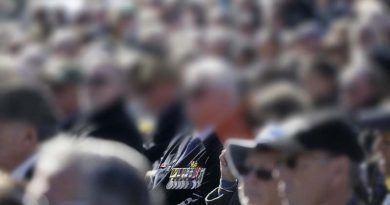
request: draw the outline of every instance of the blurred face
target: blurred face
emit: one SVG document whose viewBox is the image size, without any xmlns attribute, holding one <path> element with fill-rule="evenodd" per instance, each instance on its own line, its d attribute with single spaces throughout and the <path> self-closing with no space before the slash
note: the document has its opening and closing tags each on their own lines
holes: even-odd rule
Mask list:
<svg viewBox="0 0 390 205">
<path fill-rule="evenodd" d="M 279 182 L 277 174 L 275 170 L 276 164 L 278 157 L 278 153 L 275 152 L 255 151 L 250 153 L 245 162 L 244 167 L 239 170 L 242 175 L 242 178 L 240 182 L 242 186 L 239 190 L 240 190 L 240 200 L 242 204 L 247 205 L 279 205 L 281 202 L 278 192 L 278 184 Z"/>
<path fill-rule="evenodd" d="M 123 80 L 116 71 L 109 69 L 104 68 L 100 69 L 98 68 L 90 74 L 87 78 L 86 85 L 85 83 L 84 89 L 87 99 L 86 98 L 87 109 L 92 110 L 97 110 L 102 109 L 110 105 L 121 97 L 124 93 L 124 85 Z"/>
<path fill-rule="evenodd" d="M 381 155 L 383 159 L 384 164 L 384 168 L 386 176 L 389 176 L 390 174 L 390 130 L 386 131 L 384 131 L 381 133 L 381 137 L 378 144 L 379 152 Z"/>
<path fill-rule="evenodd" d="M 60 205 L 80 205 L 86 203 L 82 203 L 82 193 L 81 186 L 80 182 L 82 182 L 80 170 L 76 167 L 71 165 L 63 169 L 62 169 L 55 173 L 46 172 L 47 170 L 38 167 L 34 176 L 28 187 L 27 192 L 29 199 L 43 203 L 41 204 Z"/>
<path fill-rule="evenodd" d="M 221 57 L 228 57 L 230 48 L 229 50 L 230 45 L 228 41 L 220 40 L 216 40 L 212 42 L 206 42 L 205 49 L 209 54 Z"/>
<path fill-rule="evenodd" d="M 367 79 L 363 76 L 358 76 L 350 82 L 345 85 L 344 84 L 344 88 L 342 92 L 342 100 L 343 104 L 348 110 L 355 111 L 357 110 L 366 108 L 373 105 L 377 99 L 378 91 L 372 83 Z"/>
<path fill-rule="evenodd" d="M 76 85 L 69 84 L 71 85 L 66 85 L 53 88 L 52 91 L 54 96 L 55 104 L 58 107 L 63 118 L 71 117 L 78 111 L 79 107 L 79 87 Z"/>
<path fill-rule="evenodd" d="M 334 82 L 327 78 L 322 76 L 318 73 L 314 72 L 309 72 L 309 73 L 305 75 L 303 80 L 304 86 L 307 90 L 309 95 L 312 100 L 312 101 L 317 102 L 321 100 L 321 99 L 325 99 L 331 96 L 333 96 L 331 95 L 337 91 L 333 90 L 335 87 Z"/>
<path fill-rule="evenodd" d="M 271 40 L 269 41 L 264 43 L 257 48 L 259 56 L 262 57 L 260 58 L 266 62 L 272 62 L 272 60 L 275 60 L 278 55 L 280 51 L 279 52 L 279 47 L 276 42 L 272 42 Z"/>
<path fill-rule="evenodd" d="M 290 157 L 286 159 L 284 167 L 281 170 L 281 177 L 284 181 L 286 185 L 286 191 L 287 197 L 291 205 L 305 205 L 322 204 L 326 198 L 327 188 L 332 178 L 334 173 L 329 170 L 328 162 L 332 159 L 325 153 L 320 151 L 310 151 L 312 152 L 307 152 Z"/>
<path fill-rule="evenodd" d="M 143 97 L 145 97 L 147 106 L 151 111 L 157 114 L 161 113 L 169 104 L 173 102 L 176 96 L 176 87 L 175 83 L 168 81 L 167 81 L 161 80 L 163 81 L 156 82 L 151 89 L 150 89 L 145 92 Z"/>
<path fill-rule="evenodd" d="M 361 46 L 364 50 L 368 50 L 373 47 L 378 43 L 377 40 L 377 39 L 373 30 L 367 27 L 359 31 L 357 35 L 358 35 L 358 42 L 357 42 L 359 46 Z"/>
<path fill-rule="evenodd" d="M 79 46 L 77 42 L 73 41 L 64 41 L 55 46 L 53 50 L 53 53 L 56 55 L 68 57 L 72 57 L 77 56 L 78 52 L 78 51 Z"/>
<path fill-rule="evenodd" d="M 204 84 L 195 86 L 185 91 L 186 99 L 186 110 L 189 118 L 195 126 L 195 127 L 203 129 L 212 126 L 216 126 L 229 115 L 232 110 L 232 101 L 231 97 L 227 91 L 223 89 L 210 86 Z"/>
<path fill-rule="evenodd" d="M 19 123 L 14 123 L 10 122 L 0 121 L 0 169 L 11 172 L 34 152 L 38 144 L 36 134 L 34 129 L 27 125 Z"/>
<path fill-rule="evenodd" d="M 300 50 L 303 54 L 310 55 L 311 55 L 319 51 L 320 49 L 321 44 L 320 41 L 321 38 L 318 36 L 314 34 L 309 34 L 311 35 L 306 36 L 302 39 L 300 39 L 297 43 L 296 48 Z"/>
</svg>

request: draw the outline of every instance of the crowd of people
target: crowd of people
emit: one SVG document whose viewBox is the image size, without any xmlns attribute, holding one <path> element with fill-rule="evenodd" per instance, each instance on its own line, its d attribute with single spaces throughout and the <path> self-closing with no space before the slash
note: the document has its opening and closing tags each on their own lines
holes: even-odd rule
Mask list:
<svg viewBox="0 0 390 205">
<path fill-rule="evenodd" d="M 386 0 L 66 0 L 0 0 L 0 205 L 390 205 L 390 1 Z"/>
</svg>

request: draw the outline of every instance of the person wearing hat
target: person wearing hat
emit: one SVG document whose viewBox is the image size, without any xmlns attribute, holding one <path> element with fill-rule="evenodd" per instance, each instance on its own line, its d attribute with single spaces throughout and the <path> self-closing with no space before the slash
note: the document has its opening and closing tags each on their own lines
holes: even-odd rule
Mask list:
<svg viewBox="0 0 390 205">
<path fill-rule="evenodd" d="M 84 82 L 81 86 L 81 109 L 82 115 L 71 129 L 71 133 L 78 135 L 84 135 L 88 134 L 97 138 L 113 140 L 123 143 L 133 148 L 142 153 L 144 152 L 142 136 L 136 126 L 132 113 L 128 112 L 126 105 L 127 90 L 126 85 L 126 77 L 116 61 L 110 58 L 109 54 L 105 53 L 93 58 L 94 52 L 85 55 L 85 63 Z"/>
<path fill-rule="evenodd" d="M 359 181 L 358 166 L 364 158 L 364 152 L 358 141 L 358 134 L 343 116 L 329 112 L 325 113 L 318 113 L 291 118 L 281 125 L 287 136 L 269 143 L 269 146 L 281 151 L 283 155 L 283 159 L 280 168 L 281 178 L 285 183 L 286 195 L 291 205 L 309 205 L 330 204 L 335 205 L 358 204 L 362 201 L 366 202 L 366 200 L 357 195 L 356 189 Z"/>
<path fill-rule="evenodd" d="M 152 126 L 148 126 L 150 120 L 139 119 L 137 120 L 139 129 L 142 134 L 150 137 L 150 143 L 146 143 L 146 149 L 145 154 L 152 163 L 159 160 L 171 141 L 186 123 L 182 102 L 178 94 L 178 84 L 179 78 L 178 73 L 175 68 L 171 67 L 169 63 L 162 59 L 150 56 L 144 56 L 133 66 L 129 70 L 128 75 L 133 96 L 144 103 L 144 107 L 151 113 L 148 113 L 156 117 L 154 130 Z"/>
<path fill-rule="evenodd" d="M 249 115 L 257 127 L 260 127 L 260 131 L 257 139 L 261 139 L 258 137 L 277 136 L 282 134 L 277 128 L 276 123 L 281 122 L 290 116 L 307 110 L 310 106 L 307 100 L 307 98 L 298 87 L 293 84 L 285 82 L 278 82 L 269 84 L 255 91 L 252 96 L 249 105 L 250 109 Z M 212 191 L 206 198 L 206 202 L 209 204 L 225 204 L 229 201 L 229 204 L 240 204 L 238 197 L 238 193 L 237 188 L 239 183 L 237 183 L 238 179 L 243 178 L 240 174 L 233 175 L 228 165 L 238 163 L 228 163 L 225 149 L 220 156 L 221 177 L 219 186 Z M 239 155 L 237 162 L 243 161 L 243 156 Z M 261 150 L 260 154 L 268 153 L 268 150 Z M 266 122 L 274 122 L 269 125 L 262 125 Z M 262 202 L 260 199 L 259 204 L 268 204 L 270 203 Z M 255 155 L 261 160 L 264 157 Z M 231 156 L 235 156 L 235 153 L 232 153 Z M 260 183 L 258 184 L 262 185 L 265 183 Z M 265 194 L 266 196 L 271 195 L 269 194 Z M 257 140 L 253 140 L 252 141 L 257 142 Z M 274 190 L 271 187 L 270 190 Z"/>
<path fill-rule="evenodd" d="M 41 79 L 48 88 L 50 94 L 56 106 L 60 123 L 60 129 L 63 131 L 69 131 L 75 124 L 79 118 L 81 114 L 80 97 L 80 89 L 82 82 L 83 75 L 81 66 L 75 62 L 70 62 L 64 59 L 60 58 L 51 58 L 44 67 Z"/>
<path fill-rule="evenodd" d="M 206 197 L 207 204 L 211 205 L 215 204 L 244 205 L 281 205 L 283 200 L 279 192 L 278 186 L 280 181 L 277 169 L 277 163 L 280 156 L 280 152 L 268 146 L 268 143 L 284 136 L 284 134 L 277 123 L 266 125 L 262 131 L 258 134 L 256 138 L 252 140 L 234 139 L 229 140 L 226 145 L 226 160 L 221 160 L 222 164 L 227 164 L 232 173 L 234 178 L 238 179 L 235 184 L 227 187 L 226 177 L 222 179 L 219 187 L 217 188 Z"/>
</svg>

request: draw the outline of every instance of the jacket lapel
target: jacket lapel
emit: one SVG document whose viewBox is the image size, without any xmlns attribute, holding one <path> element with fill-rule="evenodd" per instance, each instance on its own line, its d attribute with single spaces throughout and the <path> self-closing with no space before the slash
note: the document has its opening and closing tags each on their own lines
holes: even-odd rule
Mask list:
<svg viewBox="0 0 390 205">
<path fill-rule="evenodd" d="M 157 167 L 158 173 L 155 175 L 157 175 L 157 179 L 155 179 L 155 183 L 154 187 L 155 187 L 165 180 L 174 166 L 176 166 L 177 161 L 180 157 L 182 153 L 183 153 L 188 142 L 191 138 L 192 137 L 190 134 L 189 136 L 187 132 L 181 135 L 180 135 L 176 138 L 174 143 L 170 147 L 162 159 L 158 168 Z M 162 164 L 166 164 L 163 166 L 167 166 L 163 169 L 161 169 Z M 170 154 L 170 153 L 174 153 L 175 154 Z"/>
<path fill-rule="evenodd" d="M 183 167 L 183 168 L 188 166 L 188 164 L 192 161 L 197 161 L 208 152 L 212 152 L 215 150 L 219 150 L 222 146 L 217 137 L 215 133 L 211 133 L 210 136 L 207 137 L 205 141 L 192 150 L 188 155 L 181 159 L 180 159 L 188 143 L 192 138 L 192 135 L 187 135 L 186 139 L 183 140 L 182 143 L 177 143 L 177 146 L 174 147 L 177 148 L 176 153 L 172 158 L 167 160 L 173 162 L 165 171 L 164 173 L 160 173 L 159 180 L 157 183 L 158 184 L 167 179 L 173 167 L 174 168 Z M 167 161 L 166 157 L 162 162 Z M 215 153 L 219 155 L 221 153 Z"/>
<path fill-rule="evenodd" d="M 174 167 L 180 166 L 184 166 L 188 165 L 191 161 L 196 161 L 200 158 L 207 152 L 211 152 L 215 150 L 220 148 L 222 146 L 214 132 L 212 132 L 206 139 L 186 156 L 182 159 L 174 164 Z M 221 153 L 217 153 L 218 155 Z"/>
<path fill-rule="evenodd" d="M 205 152 L 205 147 L 202 143 L 197 146 L 186 156 L 185 156 L 178 161 L 174 164 L 174 167 L 184 167 L 192 161 L 196 161 L 194 160 L 197 159 Z M 183 152 L 182 154 L 184 154 Z"/>
</svg>

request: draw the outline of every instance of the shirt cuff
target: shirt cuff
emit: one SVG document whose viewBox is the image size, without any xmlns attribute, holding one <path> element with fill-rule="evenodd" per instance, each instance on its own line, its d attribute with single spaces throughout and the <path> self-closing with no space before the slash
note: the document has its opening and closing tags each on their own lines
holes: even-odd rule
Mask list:
<svg viewBox="0 0 390 205">
<path fill-rule="evenodd" d="M 237 180 L 233 181 L 223 180 L 225 179 L 220 179 L 220 183 L 218 191 L 219 195 L 223 193 L 224 192 L 234 192 L 236 190 L 238 183 L 238 181 Z"/>
<path fill-rule="evenodd" d="M 237 184 L 236 180 L 234 181 L 230 181 L 222 179 L 220 179 L 220 187 L 224 189 L 226 189 L 235 188 Z"/>
</svg>

